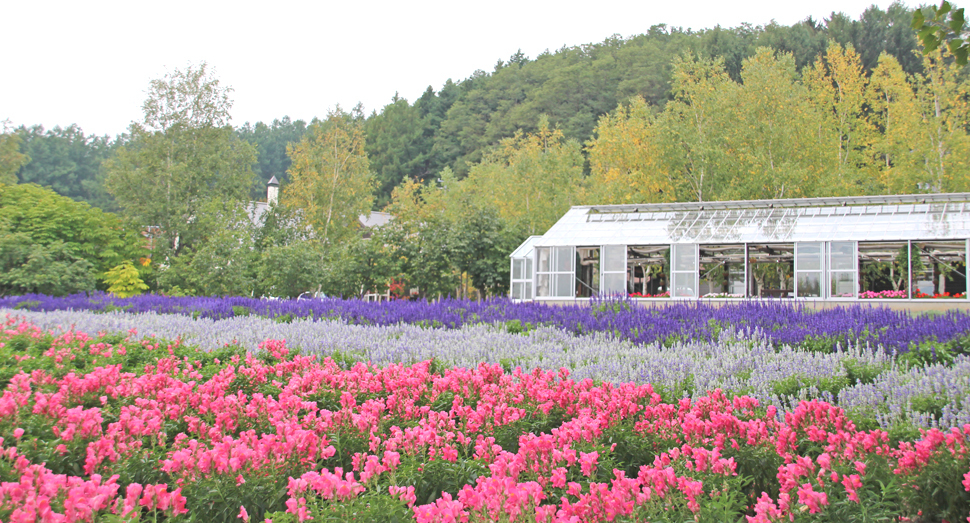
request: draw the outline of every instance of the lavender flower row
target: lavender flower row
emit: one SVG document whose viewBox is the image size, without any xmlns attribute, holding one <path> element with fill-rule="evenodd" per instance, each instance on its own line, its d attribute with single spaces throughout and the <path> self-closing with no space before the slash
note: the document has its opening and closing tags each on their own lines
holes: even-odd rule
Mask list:
<svg viewBox="0 0 970 523">
<path fill-rule="evenodd" d="M 216 298 L 182 298 L 148 295 L 122 299 L 104 293 L 55 298 L 39 295 L 0 298 L 0 307 L 46 311 L 61 310 L 84 310 L 101 311 L 121 308 L 129 312 L 151 312 L 181 314 L 200 318 L 225 319 L 244 314 L 252 314 L 272 318 L 286 316 L 321 320 L 339 318 L 350 324 L 373 325 L 422 324 L 454 329 L 471 324 L 516 321 L 526 324 L 551 326 L 572 334 L 606 332 L 638 344 L 667 343 L 680 339 L 715 341 L 726 325 L 745 337 L 759 331 L 775 346 L 798 344 L 810 341 L 833 348 L 838 343 L 870 342 L 901 353 L 926 340 L 945 342 L 970 335 L 970 313 L 953 311 L 933 316 L 917 316 L 867 304 L 854 304 L 823 310 L 812 310 L 799 303 L 755 300 L 719 305 L 678 301 L 652 307 L 641 307 L 628 300 L 606 300 L 568 306 L 551 306 L 538 303 L 515 303 L 501 298 L 478 302 L 448 299 L 433 303 L 400 301 L 377 303 L 337 299 L 287 300 L 266 300 L 238 297 Z"/>
<path fill-rule="evenodd" d="M 285 339 L 288 346 L 324 356 L 338 352 L 380 365 L 391 362 L 411 363 L 434 358 L 448 366 L 474 367 L 481 362 L 525 369 L 570 369 L 572 379 L 649 383 L 669 393 L 696 397 L 718 387 L 735 394 L 747 394 L 787 411 L 803 399 L 820 398 L 854 412 L 875 416 L 883 427 L 905 424 L 922 427 L 970 424 L 970 357 L 959 355 L 953 365 L 911 369 L 898 368 L 892 354 L 866 344 L 851 344 L 832 353 L 809 352 L 787 345 L 775 348 L 764 332 L 740 333 L 726 328 L 715 341 L 680 341 L 666 346 L 660 343 L 638 344 L 600 332 L 574 336 L 554 327 L 542 327 L 524 334 L 511 334 L 494 325 L 476 324 L 453 329 L 428 329 L 413 325 L 367 326 L 351 324 L 344 320 L 316 321 L 305 319 L 286 324 L 255 316 L 217 319 L 153 313 L 133 314 L 117 312 L 102 314 L 74 311 L 31 312 L 0 309 L 0 317 L 10 314 L 23 317 L 45 329 L 59 331 L 71 328 L 89 333 L 137 331 L 137 337 L 178 338 L 207 349 L 235 343 L 254 351 L 265 338 Z M 849 383 L 849 368 L 866 368 L 874 377 L 867 383 Z M 931 397 L 939 412 L 927 412 L 921 401 Z M 844 385 L 834 392 L 826 384 L 842 379 Z M 797 379 L 795 389 L 781 386 Z"/>
</svg>

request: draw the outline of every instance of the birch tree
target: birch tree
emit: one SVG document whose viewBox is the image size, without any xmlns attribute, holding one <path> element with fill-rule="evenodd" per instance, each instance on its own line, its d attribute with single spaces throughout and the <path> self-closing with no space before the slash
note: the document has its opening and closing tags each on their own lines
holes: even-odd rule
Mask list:
<svg viewBox="0 0 970 523">
<path fill-rule="evenodd" d="M 673 87 L 674 99 L 667 104 L 658 121 L 664 165 L 677 192 L 677 201 L 702 201 L 716 199 L 716 188 L 722 186 L 718 177 L 723 174 L 722 162 L 727 152 L 722 141 L 725 115 L 732 92 L 737 86 L 726 73 L 722 60 L 697 60 L 690 55 L 674 60 Z"/>
<path fill-rule="evenodd" d="M 339 242 L 349 237 L 358 227 L 358 216 L 369 213 L 373 203 L 375 182 L 365 150 L 365 135 L 359 119 L 338 109 L 329 112 L 327 120 L 313 122 L 299 143 L 288 146 L 287 152 L 291 160 L 289 172 L 292 182 L 283 190 L 283 202 L 302 211 L 306 220 L 311 224 L 319 240 L 332 243 Z"/>
<path fill-rule="evenodd" d="M 595 137 L 587 143 L 590 170 L 588 202 L 594 204 L 650 203 L 673 201 L 676 195 L 669 173 L 660 162 L 657 131 L 651 109 L 643 98 L 637 97 L 600 119 L 595 130 Z"/>
<path fill-rule="evenodd" d="M 204 62 L 199 66 L 176 71 L 151 82 L 147 98 L 143 105 L 144 120 L 130 124 L 129 131 L 131 139 L 104 164 L 106 189 L 116 198 L 124 213 L 138 225 L 153 228 L 161 236 L 155 245 L 156 256 L 178 255 L 204 241 L 212 231 L 205 228 L 200 218 L 205 208 L 215 202 L 230 202 L 243 206 L 254 179 L 252 167 L 256 160 L 255 148 L 237 137 L 229 122 L 231 88 L 222 87 Z"/>
</svg>

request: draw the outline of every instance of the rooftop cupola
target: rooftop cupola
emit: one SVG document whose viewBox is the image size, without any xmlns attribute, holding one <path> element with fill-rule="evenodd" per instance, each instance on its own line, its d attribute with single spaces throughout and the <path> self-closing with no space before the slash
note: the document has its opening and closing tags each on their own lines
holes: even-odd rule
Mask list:
<svg viewBox="0 0 970 523">
<path fill-rule="evenodd" d="M 267 203 L 271 205 L 278 203 L 279 187 L 279 182 L 274 175 L 269 181 L 267 185 Z"/>
</svg>

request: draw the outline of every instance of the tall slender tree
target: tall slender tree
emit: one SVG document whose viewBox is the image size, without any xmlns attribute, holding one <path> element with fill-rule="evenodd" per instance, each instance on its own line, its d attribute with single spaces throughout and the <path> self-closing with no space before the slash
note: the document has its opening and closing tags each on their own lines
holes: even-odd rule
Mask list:
<svg viewBox="0 0 970 523">
<path fill-rule="evenodd" d="M 319 240 L 331 243 L 337 243 L 349 237 L 358 227 L 358 216 L 369 213 L 373 202 L 375 182 L 365 150 L 365 135 L 360 119 L 337 108 L 329 112 L 327 120 L 313 122 L 300 142 L 287 148 L 292 163 L 289 171 L 292 182 L 283 192 L 283 203 L 302 210 L 306 219 L 312 226 Z"/>
<path fill-rule="evenodd" d="M 595 131 L 595 136 L 586 144 L 591 173 L 588 182 L 587 202 L 595 204 L 646 203 L 673 201 L 677 196 L 668 172 L 660 160 L 658 129 L 654 123 L 655 117 L 650 107 L 643 98 L 635 97 L 627 105 L 621 105 L 612 113 L 601 117 Z"/>
<path fill-rule="evenodd" d="M 16 175 L 17 171 L 31 159 L 28 156 L 20 152 L 20 137 L 9 128 L 9 121 L 3 121 L 0 127 L 0 184 L 8 184 L 12 185 L 17 183 L 18 179 Z"/>
<path fill-rule="evenodd" d="M 252 167 L 256 160 L 255 147 L 238 138 L 229 123 L 230 98 L 231 88 L 223 87 L 204 63 L 173 72 L 150 83 L 148 97 L 143 105 L 144 121 L 132 123 L 129 130 L 132 139 L 105 163 L 105 180 L 108 191 L 115 197 L 127 216 L 141 226 L 151 226 L 161 236 L 155 245 L 156 257 L 177 256 L 205 239 L 212 231 L 205 228 L 207 221 L 199 219 L 203 209 L 217 201 L 244 203 L 254 176 Z"/>
</svg>

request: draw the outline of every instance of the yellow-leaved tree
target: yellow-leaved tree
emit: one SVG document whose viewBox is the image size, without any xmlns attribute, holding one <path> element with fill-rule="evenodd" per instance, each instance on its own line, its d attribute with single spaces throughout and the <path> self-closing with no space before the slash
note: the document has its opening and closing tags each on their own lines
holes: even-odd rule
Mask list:
<svg viewBox="0 0 970 523">
<path fill-rule="evenodd" d="M 689 54 L 674 61 L 673 86 L 674 99 L 667 103 L 663 112 L 656 121 L 659 150 L 661 154 L 662 170 L 667 173 L 675 191 L 677 201 L 701 201 L 718 199 L 717 191 L 724 186 L 725 163 L 730 152 L 724 145 L 723 137 L 732 91 L 737 87 L 725 71 L 723 60 L 698 60 Z"/>
<path fill-rule="evenodd" d="M 851 46 L 845 48 L 832 41 L 826 51 L 816 62 L 814 66 L 803 73 L 803 81 L 809 90 L 812 102 L 821 117 L 818 121 L 818 135 L 821 146 L 819 160 L 820 167 L 824 170 L 820 181 L 826 185 L 831 193 L 844 195 L 870 193 L 878 189 L 870 182 L 875 179 L 871 165 L 870 145 L 873 140 L 872 131 L 869 121 L 865 118 L 868 80 L 864 73 L 859 55 Z"/>
<path fill-rule="evenodd" d="M 907 185 L 915 188 L 916 183 L 913 175 L 921 170 L 919 165 L 915 163 L 912 146 L 913 138 L 919 135 L 922 124 L 922 119 L 913 87 L 897 59 L 884 51 L 871 75 L 867 97 L 870 110 L 869 121 L 875 131 L 870 152 L 874 166 L 879 173 L 874 177 L 879 189 L 873 192 L 906 193 L 915 191 L 906 189 Z"/>
<path fill-rule="evenodd" d="M 811 131 L 811 124 L 815 118 L 804 87 L 798 80 L 793 56 L 788 53 L 776 53 L 768 48 L 759 48 L 754 56 L 743 60 L 742 82 L 729 91 L 732 96 L 727 106 L 729 124 L 724 126 L 724 146 L 727 154 L 723 164 L 723 185 L 718 192 L 720 199 L 757 199 L 813 196 L 817 185 L 811 182 L 817 175 L 817 139 Z"/>
<path fill-rule="evenodd" d="M 940 49 L 924 58 L 925 77 L 917 79 L 917 101 L 922 123 L 917 134 L 912 137 L 912 154 L 911 163 L 922 168 L 913 169 L 911 176 L 900 192 L 953 192 L 970 190 L 970 177 L 966 174 L 970 165 L 970 136 L 967 132 L 967 123 L 970 113 L 967 84 L 961 77 L 961 71 L 949 60 L 948 51 Z"/>
<path fill-rule="evenodd" d="M 301 210 L 305 219 L 311 224 L 318 239 L 324 242 L 338 243 L 347 238 L 359 227 L 358 217 L 370 212 L 373 203 L 375 182 L 365 151 L 365 137 L 360 118 L 344 112 L 339 107 L 329 112 L 326 120 L 313 122 L 299 143 L 288 145 L 287 152 L 292 162 L 288 171 L 292 181 L 283 191 L 282 200 L 284 204 Z"/>
<path fill-rule="evenodd" d="M 528 134 L 519 131 L 512 137 L 502 140 L 497 149 L 489 153 L 481 162 L 471 166 L 468 177 L 460 182 L 459 190 L 450 192 L 450 198 L 469 198 L 480 207 L 496 210 L 500 218 L 525 234 L 542 234 L 572 206 L 580 202 L 583 188 L 583 160 L 580 143 L 572 140 L 566 140 L 560 130 L 550 128 L 547 118 L 541 116 L 537 132 Z"/>
<path fill-rule="evenodd" d="M 8 184 L 13 185 L 18 182 L 16 174 L 20 167 L 29 162 L 30 158 L 26 155 L 20 152 L 20 137 L 13 130 L 9 128 L 9 121 L 4 120 L 0 129 L 0 184 Z"/>
<path fill-rule="evenodd" d="M 635 97 L 626 104 L 621 104 L 614 112 L 601 117 L 595 130 L 595 137 L 587 143 L 590 172 L 586 202 L 593 204 L 655 203 L 675 200 L 675 190 L 658 152 L 656 129 L 653 123 L 654 117 L 650 107 L 642 97 Z"/>
</svg>

